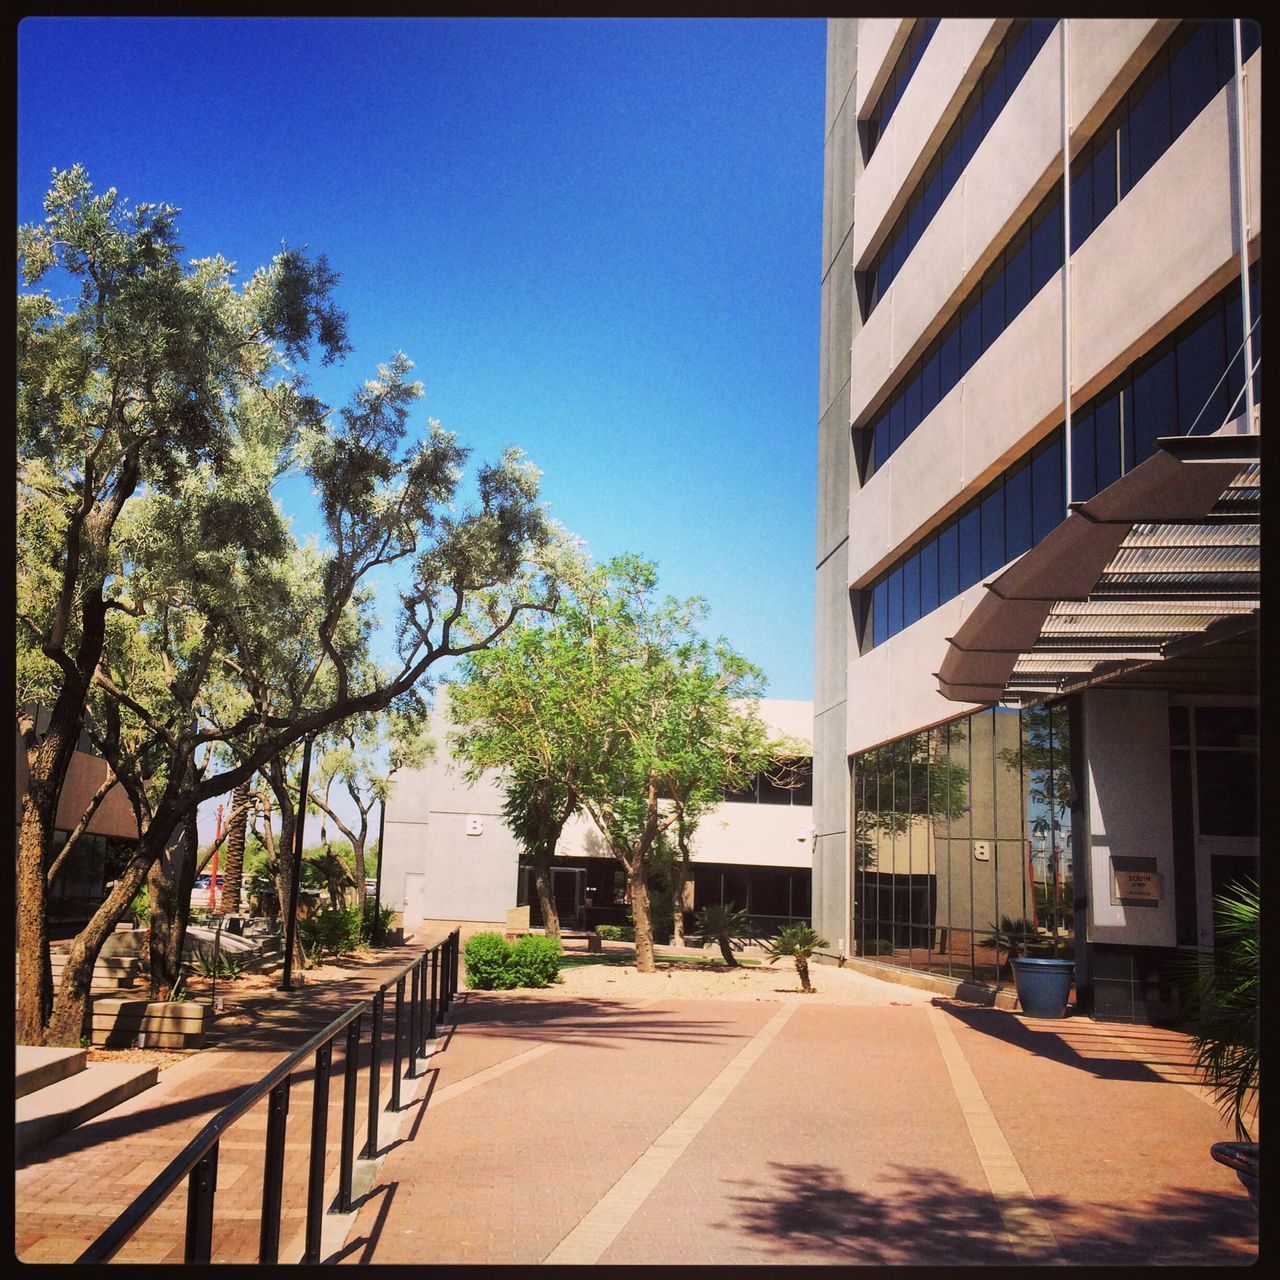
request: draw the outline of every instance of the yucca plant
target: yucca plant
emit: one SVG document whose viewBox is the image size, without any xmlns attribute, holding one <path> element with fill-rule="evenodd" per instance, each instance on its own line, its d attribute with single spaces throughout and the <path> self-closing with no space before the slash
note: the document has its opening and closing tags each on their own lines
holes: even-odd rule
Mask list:
<svg viewBox="0 0 1280 1280">
<path fill-rule="evenodd" d="M 1204 958 L 1184 989 L 1188 1005 L 1182 1022 L 1192 1033 L 1196 1067 L 1219 1104 L 1224 1118 L 1233 1121 L 1238 1142 L 1252 1139 L 1244 1117 L 1250 1101 L 1256 1097 L 1260 1076 L 1260 897 L 1257 884 L 1241 883 L 1215 898 L 1219 945 L 1211 957 Z"/>
<path fill-rule="evenodd" d="M 753 938 L 754 934 L 745 911 L 735 909 L 734 903 L 707 905 L 699 911 L 696 918 L 696 927 L 704 946 L 707 941 L 716 940 L 727 965 L 736 967 L 738 962 L 733 954 L 734 941 Z"/>
<path fill-rule="evenodd" d="M 808 960 L 820 948 L 830 944 L 807 924 L 795 924 L 784 927 L 767 945 L 771 964 L 786 956 L 793 957 L 803 993 L 813 993 L 810 981 Z"/>
</svg>

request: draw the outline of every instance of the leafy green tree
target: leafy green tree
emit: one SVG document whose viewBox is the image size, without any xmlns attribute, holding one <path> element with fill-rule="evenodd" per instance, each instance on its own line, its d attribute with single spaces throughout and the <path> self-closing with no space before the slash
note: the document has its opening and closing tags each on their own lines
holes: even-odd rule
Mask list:
<svg viewBox="0 0 1280 1280">
<path fill-rule="evenodd" d="M 399 354 L 336 415 L 311 395 L 298 368 L 313 352 L 325 362 L 346 353 L 345 320 L 330 297 L 336 278 L 326 262 L 289 249 L 237 288 L 232 264 L 217 258 L 181 265 L 174 208 L 145 204 L 128 211 L 113 190 L 96 196 L 80 167 L 54 175 L 44 224 L 20 229 L 18 321 L 19 604 L 18 725 L 29 766 L 18 837 L 18 943 L 24 974 L 16 1025 L 20 1042 L 78 1043 L 97 951 L 155 867 L 161 896 L 181 913 L 194 875 L 195 841 L 173 840 L 202 802 L 227 793 L 262 769 L 282 771 L 295 745 L 350 717 L 378 711 L 410 696 L 431 665 L 491 643 L 524 611 L 553 605 L 555 585 L 539 559 L 548 534 L 533 470 L 514 449 L 477 473 L 477 500 L 461 501 L 465 450 L 435 422 L 411 439 L 408 416 L 423 392 Z M 57 994 L 49 979 L 45 894 L 57 803 L 82 729 L 102 754 L 139 820 L 138 850 L 71 949 Z M 376 620 L 368 575 L 393 564 L 401 567 L 395 665 L 365 680 L 365 641 Z M 271 490 L 279 475 L 301 466 L 317 489 L 325 539 L 309 551 L 296 546 Z M 36 287 L 50 278 L 80 289 L 69 306 Z M 288 890 L 294 861 L 280 857 L 280 888 Z M 50 709 L 47 729 L 37 732 L 36 704 Z"/>
</svg>

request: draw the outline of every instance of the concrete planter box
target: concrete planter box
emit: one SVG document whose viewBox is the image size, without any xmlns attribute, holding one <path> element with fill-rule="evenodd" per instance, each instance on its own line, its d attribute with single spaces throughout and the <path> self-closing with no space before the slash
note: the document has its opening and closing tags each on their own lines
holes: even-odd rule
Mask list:
<svg viewBox="0 0 1280 1280">
<path fill-rule="evenodd" d="M 184 1001 L 156 1001 L 112 999 L 95 1000 L 92 1011 L 91 1042 L 94 1046 L 111 1048 L 135 1046 L 142 1035 L 142 1047 L 161 1048 L 200 1048 L 203 1044 L 206 1005 Z"/>
</svg>

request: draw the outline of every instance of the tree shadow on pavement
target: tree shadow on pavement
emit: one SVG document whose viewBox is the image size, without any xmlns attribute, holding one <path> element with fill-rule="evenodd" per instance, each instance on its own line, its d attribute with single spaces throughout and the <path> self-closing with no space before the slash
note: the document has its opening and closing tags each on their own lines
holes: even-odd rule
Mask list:
<svg viewBox="0 0 1280 1280">
<path fill-rule="evenodd" d="M 753 1247 L 776 1261 L 816 1261 L 864 1265 L 940 1265 L 1005 1264 L 1059 1261 L 1071 1264 L 1248 1264 L 1256 1255 L 1257 1224 L 1249 1199 L 1174 1187 L 1137 1204 L 1075 1205 L 1054 1196 L 1005 1198 L 1004 1211 L 1015 1219 L 1032 1215 L 1058 1237 L 1058 1256 L 1037 1255 L 1034 1239 L 1015 1246 L 1006 1233 L 1005 1218 L 991 1193 L 939 1170 L 898 1167 L 872 1191 L 849 1187 L 838 1170 L 820 1165 L 791 1165 L 771 1161 L 768 1182 L 737 1180 L 736 1211 L 716 1228 L 755 1237 Z"/>
</svg>

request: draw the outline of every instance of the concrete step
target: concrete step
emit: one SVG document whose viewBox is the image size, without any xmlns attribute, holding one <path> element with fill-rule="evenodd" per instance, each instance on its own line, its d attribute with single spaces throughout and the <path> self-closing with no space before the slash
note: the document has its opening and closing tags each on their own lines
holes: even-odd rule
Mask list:
<svg viewBox="0 0 1280 1280">
<path fill-rule="evenodd" d="M 15 1098 L 20 1098 L 86 1069 L 87 1051 L 80 1049 L 17 1045 L 15 1049 Z"/>
<path fill-rule="evenodd" d="M 19 1099 L 15 1106 L 15 1154 L 19 1156 L 125 1101 L 155 1084 L 158 1074 L 158 1066 L 130 1063 L 94 1063 L 74 1075 L 51 1084 Z"/>
</svg>

